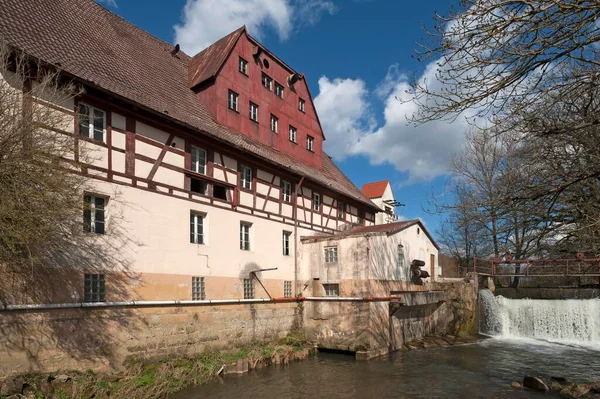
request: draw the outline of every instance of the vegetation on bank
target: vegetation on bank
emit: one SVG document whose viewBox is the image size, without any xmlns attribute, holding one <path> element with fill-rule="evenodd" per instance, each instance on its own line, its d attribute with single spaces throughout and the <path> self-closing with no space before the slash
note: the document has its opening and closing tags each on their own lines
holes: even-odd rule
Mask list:
<svg viewBox="0 0 600 399">
<path fill-rule="evenodd" d="M 121 397 L 130 399 L 141 398 L 163 398 L 189 387 L 203 384 L 221 374 L 240 373 L 274 364 L 285 364 L 293 360 L 299 360 L 308 357 L 309 351 L 303 337 L 288 336 L 276 343 L 254 343 L 229 351 L 205 350 L 196 356 L 182 357 L 153 362 L 138 360 L 132 360 L 125 365 L 125 371 L 113 375 L 96 373 L 90 370 L 86 372 L 76 371 L 47 374 L 37 373 L 29 373 L 8 377 L 0 387 L 0 397 L 22 397 L 17 395 L 21 393 L 28 398 L 54 398 L 58 399 L 77 398 L 96 398 Z"/>
</svg>

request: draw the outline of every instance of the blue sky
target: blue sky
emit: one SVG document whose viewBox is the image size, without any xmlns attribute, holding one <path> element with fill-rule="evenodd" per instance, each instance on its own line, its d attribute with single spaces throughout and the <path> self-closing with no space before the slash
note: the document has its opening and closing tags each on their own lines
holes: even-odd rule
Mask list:
<svg viewBox="0 0 600 399">
<path fill-rule="evenodd" d="M 419 64 L 413 57 L 416 44 L 425 36 L 420 24 L 431 27 L 435 10 L 446 12 L 456 1 L 429 0 L 420 2 L 388 0 L 172 0 L 98 0 L 104 5 L 127 20 L 170 43 L 180 43 L 185 52 L 192 55 L 211 42 L 244 24 L 252 35 L 297 71 L 305 72 L 327 138 L 325 149 L 358 187 L 369 181 L 390 180 L 397 200 L 407 205 L 396 210 L 405 218 L 421 217 L 434 236 L 441 217 L 425 213 L 422 208 L 427 206 L 427 196 L 443 196 L 446 178 L 445 169 L 452 153 L 460 150 L 465 126 L 460 121 L 452 124 L 440 121 L 413 128 L 405 120 L 414 110 L 414 104 L 397 102 L 396 97 L 411 100 L 405 93 L 408 76 L 435 82 L 435 64 Z"/>
</svg>

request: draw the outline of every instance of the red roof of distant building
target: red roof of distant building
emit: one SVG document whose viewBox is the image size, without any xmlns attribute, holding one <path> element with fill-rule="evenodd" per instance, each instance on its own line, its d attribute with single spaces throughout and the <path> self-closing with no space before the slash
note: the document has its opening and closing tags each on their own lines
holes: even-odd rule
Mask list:
<svg viewBox="0 0 600 399">
<path fill-rule="evenodd" d="M 389 180 L 383 180 L 385 181 L 373 182 L 364 184 L 361 190 L 364 195 L 370 199 L 382 197 L 388 184 L 389 184 Z"/>
</svg>

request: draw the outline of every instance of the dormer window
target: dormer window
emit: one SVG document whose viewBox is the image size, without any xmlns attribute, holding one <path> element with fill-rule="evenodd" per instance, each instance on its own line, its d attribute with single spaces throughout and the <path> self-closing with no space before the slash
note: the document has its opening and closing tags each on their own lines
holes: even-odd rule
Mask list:
<svg viewBox="0 0 600 399">
<path fill-rule="evenodd" d="M 239 57 L 239 72 L 243 73 L 244 75 L 248 76 L 248 62 L 244 59 L 241 57 Z"/>
<path fill-rule="evenodd" d="M 284 95 L 284 87 L 278 83 L 276 81 L 275 83 L 275 94 L 279 97 L 283 99 Z"/>
<path fill-rule="evenodd" d="M 305 100 L 299 98 L 298 103 L 298 108 L 301 112 L 305 112 Z"/>
<path fill-rule="evenodd" d="M 271 91 L 272 89 L 273 91 L 273 80 L 267 75 L 263 73 L 262 76 L 262 83 L 263 87 L 264 87 Z"/>
<path fill-rule="evenodd" d="M 314 152 L 314 137 L 307 135 L 307 141 L 306 146 L 307 144 L 307 149 L 312 152 Z"/>
<path fill-rule="evenodd" d="M 237 112 L 239 112 L 238 105 L 238 94 L 230 90 L 229 89 L 228 96 L 228 108 Z"/>
<path fill-rule="evenodd" d="M 257 122 L 258 122 L 258 105 L 254 103 L 250 102 L 249 105 L 249 118 L 254 121 Z"/>
<path fill-rule="evenodd" d="M 296 143 L 297 131 L 298 130 L 294 127 L 290 125 L 289 128 L 289 140 L 294 143 Z"/>
<path fill-rule="evenodd" d="M 271 128 L 271 131 L 275 133 L 278 133 L 278 118 L 275 116 L 271 114 L 271 120 L 270 124 Z"/>
</svg>

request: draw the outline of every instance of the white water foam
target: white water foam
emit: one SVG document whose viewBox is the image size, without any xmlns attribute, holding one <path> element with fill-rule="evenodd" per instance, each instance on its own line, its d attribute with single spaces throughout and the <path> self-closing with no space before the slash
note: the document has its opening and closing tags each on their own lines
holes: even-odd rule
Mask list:
<svg viewBox="0 0 600 399">
<path fill-rule="evenodd" d="M 561 300 L 508 299 L 501 296 L 496 297 L 488 290 L 480 290 L 480 316 L 483 320 L 481 332 L 501 339 L 527 341 L 531 340 L 561 344 L 591 349 L 600 350 L 600 299 L 576 300 L 571 299 Z"/>
</svg>

